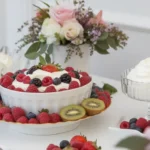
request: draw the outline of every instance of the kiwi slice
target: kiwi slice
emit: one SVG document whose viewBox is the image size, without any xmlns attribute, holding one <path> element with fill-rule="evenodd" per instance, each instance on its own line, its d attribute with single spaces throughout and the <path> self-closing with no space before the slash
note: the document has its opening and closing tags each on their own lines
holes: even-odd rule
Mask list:
<svg viewBox="0 0 150 150">
<path fill-rule="evenodd" d="M 86 116 L 86 112 L 84 108 L 82 106 L 76 105 L 70 105 L 68 106 L 67 106 L 61 109 L 60 111 L 60 115 L 63 121 L 74 121 L 84 118 Z"/>
<path fill-rule="evenodd" d="M 105 103 L 101 100 L 94 98 L 87 98 L 89 99 L 84 99 L 81 104 L 82 106 L 83 107 L 84 107 L 87 112 L 88 115 L 91 116 L 98 114 L 105 109 Z"/>
</svg>

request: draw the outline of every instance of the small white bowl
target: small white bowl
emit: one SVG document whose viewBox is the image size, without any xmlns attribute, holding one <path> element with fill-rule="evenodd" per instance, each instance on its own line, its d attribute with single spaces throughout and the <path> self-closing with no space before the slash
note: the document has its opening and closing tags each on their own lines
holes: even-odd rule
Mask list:
<svg viewBox="0 0 150 150">
<path fill-rule="evenodd" d="M 26 112 L 26 113 L 31 112 L 38 114 L 40 110 L 44 109 L 48 109 L 49 111 L 49 113 L 59 112 L 62 107 L 67 106 L 71 104 L 79 104 L 81 103 L 83 99 L 90 97 L 90 96 L 93 83 L 91 80 L 91 82 L 84 86 L 79 88 L 65 91 L 50 93 L 33 93 L 21 92 L 10 90 L 1 86 L 0 85 L 0 90 L 1 94 L 4 104 L 10 107 L 14 107 L 15 106 L 23 108 Z"/>
</svg>

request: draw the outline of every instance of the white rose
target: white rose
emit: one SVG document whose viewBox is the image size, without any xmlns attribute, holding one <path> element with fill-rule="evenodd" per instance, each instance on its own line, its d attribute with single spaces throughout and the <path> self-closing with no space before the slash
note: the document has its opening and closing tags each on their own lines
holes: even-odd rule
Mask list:
<svg viewBox="0 0 150 150">
<path fill-rule="evenodd" d="M 75 20 L 72 20 L 65 22 L 62 28 L 61 34 L 68 40 L 70 40 L 70 41 L 78 37 L 79 36 L 83 36 L 83 32 L 84 30 L 82 26 Z"/>
<path fill-rule="evenodd" d="M 51 44 L 55 42 L 56 42 L 57 38 L 56 40 L 55 34 L 58 33 L 58 35 L 61 31 L 61 26 L 55 21 L 52 19 L 48 18 L 46 19 L 45 19 L 42 26 L 41 33 L 42 34 L 47 38 L 47 44 Z"/>
</svg>

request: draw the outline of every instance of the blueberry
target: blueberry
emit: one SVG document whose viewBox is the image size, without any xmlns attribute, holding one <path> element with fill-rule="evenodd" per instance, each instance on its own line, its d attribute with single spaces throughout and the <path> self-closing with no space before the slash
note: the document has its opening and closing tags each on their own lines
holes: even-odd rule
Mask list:
<svg viewBox="0 0 150 150">
<path fill-rule="evenodd" d="M 92 93 L 90 97 L 91 98 L 98 98 L 98 95 L 96 93 Z"/>
<path fill-rule="evenodd" d="M 27 118 L 30 119 L 32 118 L 36 118 L 36 115 L 34 113 L 30 112 L 27 114 Z"/>
<path fill-rule="evenodd" d="M 100 91 L 104 90 L 98 86 L 93 86 L 92 88 L 93 90 L 98 89 Z"/>
<path fill-rule="evenodd" d="M 55 78 L 53 81 L 54 86 L 55 85 L 57 85 L 61 84 L 61 82 L 60 78 Z"/>
<path fill-rule="evenodd" d="M 131 120 L 130 118 L 129 124 L 136 123 L 137 122 L 137 118 L 132 118 Z"/>
<path fill-rule="evenodd" d="M 40 87 L 42 86 L 42 81 L 40 79 L 36 78 L 35 78 L 31 80 L 30 84 L 34 84 L 35 86 Z"/>
<path fill-rule="evenodd" d="M 60 142 L 60 148 L 63 149 L 69 145 L 70 145 L 69 141 L 65 140 L 64 140 Z"/>
<path fill-rule="evenodd" d="M 135 130 L 139 131 L 139 132 L 143 133 L 143 129 L 142 129 L 138 127 L 137 126 Z"/>
<path fill-rule="evenodd" d="M 39 68 L 36 66 L 32 66 L 27 72 L 27 74 L 31 74 Z"/>
<path fill-rule="evenodd" d="M 131 123 L 129 128 L 132 129 L 136 129 L 137 128 L 136 123 Z"/>
</svg>

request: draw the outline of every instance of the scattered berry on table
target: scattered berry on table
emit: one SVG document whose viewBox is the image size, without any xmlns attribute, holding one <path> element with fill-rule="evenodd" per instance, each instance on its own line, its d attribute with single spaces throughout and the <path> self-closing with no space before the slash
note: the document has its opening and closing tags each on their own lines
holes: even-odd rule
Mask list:
<svg viewBox="0 0 150 150">
<path fill-rule="evenodd" d="M 98 95 L 96 93 L 92 93 L 90 97 L 91 98 L 98 98 Z"/>
<path fill-rule="evenodd" d="M 129 121 L 130 124 L 135 123 L 137 122 L 137 118 L 131 118 Z"/>
<path fill-rule="evenodd" d="M 61 78 L 61 82 L 65 83 L 69 83 L 68 84 L 71 82 L 71 78 L 70 75 L 66 74 L 62 74 L 64 75 L 61 75 L 60 80 Z"/>
<path fill-rule="evenodd" d="M 60 148 L 56 145 L 52 144 L 50 144 L 47 148 L 46 150 L 53 150 L 55 148 Z"/>
<path fill-rule="evenodd" d="M 22 82 L 24 77 L 26 76 L 22 73 L 20 73 L 16 76 L 16 80 L 19 82 Z"/>
<path fill-rule="evenodd" d="M 32 85 L 29 85 L 26 91 L 26 92 L 37 93 L 39 92 L 37 86 L 33 85 L 35 84 L 30 84 Z"/>
<path fill-rule="evenodd" d="M 53 123 L 61 122 L 62 121 L 60 115 L 56 113 L 52 113 L 54 114 L 50 114 L 52 124 Z"/>
<path fill-rule="evenodd" d="M 41 112 L 37 117 L 38 121 L 42 124 L 51 122 L 50 121 L 50 117 L 49 114 L 45 112 Z"/>
<path fill-rule="evenodd" d="M 59 78 L 54 78 L 53 80 L 53 84 L 56 85 L 62 84 L 61 83 L 61 79 Z"/>
<path fill-rule="evenodd" d="M 15 90 L 15 87 L 12 85 L 8 86 L 7 88 L 11 90 Z"/>
<path fill-rule="evenodd" d="M 120 128 L 123 129 L 129 129 L 129 122 L 125 121 L 124 121 L 120 124 Z"/>
<path fill-rule="evenodd" d="M 15 91 L 22 92 L 23 92 L 25 91 L 21 88 L 15 88 Z"/>
<path fill-rule="evenodd" d="M 25 76 L 23 79 L 23 83 L 26 84 L 30 84 L 31 80 L 29 76 Z"/>
<path fill-rule="evenodd" d="M 140 128 L 145 129 L 148 125 L 148 123 L 146 119 L 144 118 L 139 118 L 136 123 L 136 126 Z"/>
<path fill-rule="evenodd" d="M 11 111 L 12 111 L 12 114 L 16 122 L 19 118 L 21 118 L 19 117 L 25 116 L 25 112 L 22 108 L 18 107 L 13 107 Z"/>
<path fill-rule="evenodd" d="M 27 72 L 27 74 L 31 74 L 39 68 L 36 66 L 32 66 Z"/>
<path fill-rule="evenodd" d="M 46 88 L 45 92 L 56 92 L 56 90 L 54 86 L 50 86 Z"/>
<path fill-rule="evenodd" d="M 86 137 L 79 135 L 77 135 L 73 137 L 72 138 L 70 141 L 71 146 L 72 144 L 72 143 L 76 142 L 80 142 L 83 143 L 87 142 L 87 141 Z"/>
<path fill-rule="evenodd" d="M 70 141 L 64 140 L 60 142 L 60 148 L 63 149 L 71 144 L 68 142 Z"/>
<path fill-rule="evenodd" d="M 61 89 L 58 90 L 60 91 L 66 91 L 68 89 L 63 88 Z"/>
<path fill-rule="evenodd" d="M 75 141 L 71 143 L 71 147 L 78 148 L 76 149 L 81 150 L 84 144 L 83 142 Z"/>
<path fill-rule="evenodd" d="M 90 141 L 88 141 L 85 143 L 84 144 L 81 150 L 96 150 L 97 149 L 94 143 Z"/>
<path fill-rule="evenodd" d="M 24 124 L 28 123 L 28 119 L 24 116 L 20 117 L 18 120 L 17 118 L 17 122 Z"/>
<path fill-rule="evenodd" d="M 81 77 L 80 80 L 81 86 L 83 86 L 89 83 L 90 81 L 91 83 L 91 77 L 87 76 L 83 76 L 85 77 Z"/>
<path fill-rule="evenodd" d="M 42 70 L 49 72 L 56 72 L 60 70 L 58 69 L 57 66 L 50 64 L 42 66 Z"/>
<path fill-rule="evenodd" d="M 42 86 L 42 82 L 39 78 L 35 78 L 31 80 L 30 83 L 30 84 L 34 84 L 35 86 L 40 87 Z"/>
<path fill-rule="evenodd" d="M 65 69 L 67 72 L 74 71 L 74 68 L 70 67 L 66 67 Z"/>
<path fill-rule="evenodd" d="M 87 72 L 80 72 L 80 75 L 85 76 L 89 76 Z"/>
<path fill-rule="evenodd" d="M 28 123 L 31 124 L 39 124 L 39 122 L 36 118 L 32 118 L 30 119 L 29 119 Z"/>
<path fill-rule="evenodd" d="M 1 78 L 1 86 L 5 87 L 6 88 L 12 84 L 13 80 L 10 76 L 7 75 Z"/>
<path fill-rule="evenodd" d="M 14 118 L 12 114 L 10 113 L 6 113 L 5 115 L 4 113 L 3 120 L 4 120 L 8 122 L 14 122 Z"/>
<path fill-rule="evenodd" d="M 48 86 L 52 84 L 53 82 L 52 78 L 48 76 L 47 76 L 43 78 L 42 82 L 42 86 Z"/>
<path fill-rule="evenodd" d="M 27 114 L 27 118 L 30 119 L 32 118 L 36 118 L 36 115 L 34 113 L 30 112 Z"/>
<path fill-rule="evenodd" d="M 0 110 L 0 115 L 1 113 L 3 117 L 5 115 L 3 114 L 11 113 L 11 109 L 8 107 L 1 107 Z"/>
<path fill-rule="evenodd" d="M 69 71 L 71 72 L 68 72 L 68 76 L 69 75 L 74 78 L 76 77 L 74 72 L 73 71 Z"/>
<path fill-rule="evenodd" d="M 78 88 L 80 87 L 79 83 L 76 81 L 71 81 L 69 85 L 69 89 L 73 89 Z"/>
</svg>

